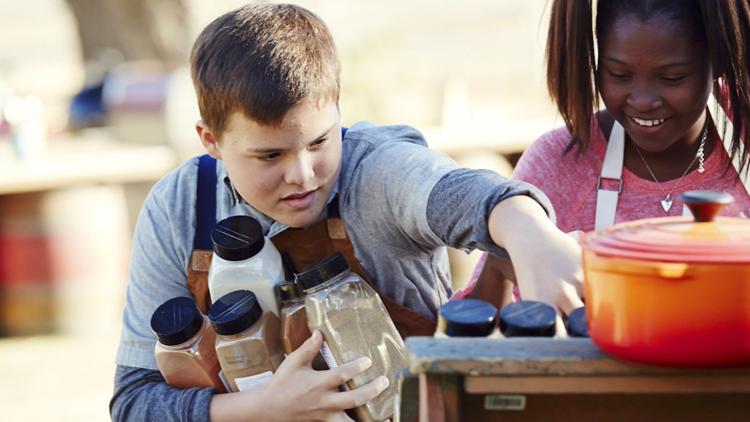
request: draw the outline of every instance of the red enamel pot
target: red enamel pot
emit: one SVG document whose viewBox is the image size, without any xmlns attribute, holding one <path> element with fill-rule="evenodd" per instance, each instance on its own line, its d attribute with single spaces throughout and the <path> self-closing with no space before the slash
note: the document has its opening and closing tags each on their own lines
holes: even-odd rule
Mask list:
<svg viewBox="0 0 750 422">
<path fill-rule="evenodd" d="M 580 240 L 583 251 L 586 307 L 591 338 L 603 351 L 620 358 L 648 364 L 680 367 L 720 367 L 750 365 L 750 219 L 715 217 L 719 209 L 733 200 L 730 195 L 718 192 L 694 191 L 683 194 L 683 199 L 696 218 L 674 217 L 657 218 L 616 225 L 602 231 L 587 233 Z"/>
</svg>

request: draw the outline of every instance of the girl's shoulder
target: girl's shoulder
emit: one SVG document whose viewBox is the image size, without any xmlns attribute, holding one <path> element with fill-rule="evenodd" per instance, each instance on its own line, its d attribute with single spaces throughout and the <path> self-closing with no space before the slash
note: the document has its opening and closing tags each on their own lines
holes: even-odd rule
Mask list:
<svg viewBox="0 0 750 422">
<path fill-rule="evenodd" d="M 607 147 L 598 124 L 592 122 L 591 142 L 583 152 L 575 145 L 571 145 L 572 135 L 566 127 L 560 127 L 545 133 L 535 140 L 524 152 L 517 166 L 522 170 L 527 166 L 534 167 L 542 165 L 547 168 L 554 167 L 566 167 L 591 161 L 601 161 L 601 153 Z"/>
<path fill-rule="evenodd" d="M 534 141 L 531 144 L 524 153 L 524 155 L 535 155 L 540 154 L 557 156 L 561 155 L 570 149 L 570 152 L 575 152 L 574 149 L 569 148 L 572 139 L 572 135 L 567 128 L 563 126 L 544 133 Z"/>
<path fill-rule="evenodd" d="M 614 122 L 606 111 L 601 111 L 592 115 L 590 131 L 590 139 L 588 147 L 584 150 L 580 150 L 578 146 L 571 144 L 572 139 L 572 135 L 565 125 L 545 133 L 535 140 L 527 149 L 523 154 L 529 158 L 533 158 L 537 157 L 558 159 L 564 157 L 562 161 L 566 161 L 571 160 L 576 161 L 582 158 L 588 157 L 593 158 L 599 156 L 606 148 L 606 140 Z"/>
</svg>

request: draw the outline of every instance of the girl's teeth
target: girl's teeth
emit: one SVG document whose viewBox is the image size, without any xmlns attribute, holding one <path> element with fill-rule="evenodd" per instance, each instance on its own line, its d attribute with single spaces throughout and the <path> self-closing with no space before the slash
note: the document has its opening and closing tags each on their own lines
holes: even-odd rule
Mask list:
<svg viewBox="0 0 750 422">
<path fill-rule="evenodd" d="M 664 122 L 665 120 L 666 119 L 648 120 L 639 119 L 634 117 L 632 118 L 638 125 L 643 126 L 650 127 L 658 125 Z"/>
</svg>

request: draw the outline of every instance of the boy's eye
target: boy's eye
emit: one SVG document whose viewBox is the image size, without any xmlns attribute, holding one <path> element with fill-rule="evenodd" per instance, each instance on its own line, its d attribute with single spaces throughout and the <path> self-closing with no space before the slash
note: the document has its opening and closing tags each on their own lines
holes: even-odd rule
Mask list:
<svg viewBox="0 0 750 422">
<path fill-rule="evenodd" d="M 281 153 L 277 152 L 272 152 L 274 153 L 270 153 L 263 155 L 257 157 L 257 158 L 263 161 L 272 161 L 276 159 L 281 156 Z"/>
<path fill-rule="evenodd" d="M 310 144 L 309 146 L 314 148 L 322 145 L 327 141 L 327 138 L 322 138 Z"/>
</svg>

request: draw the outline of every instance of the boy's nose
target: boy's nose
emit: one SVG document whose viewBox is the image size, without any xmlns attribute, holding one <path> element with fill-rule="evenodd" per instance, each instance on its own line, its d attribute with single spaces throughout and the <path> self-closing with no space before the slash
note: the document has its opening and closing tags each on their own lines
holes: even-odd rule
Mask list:
<svg viewBox="0 0 750 422">
<path fill-rule="evenodd" d="M 314 177 L 314 172 L 312 159 L 306 154 L 300 154 L 288 168 L 285 174 L 285 183 L 302 186 Z"/>
</svg>

